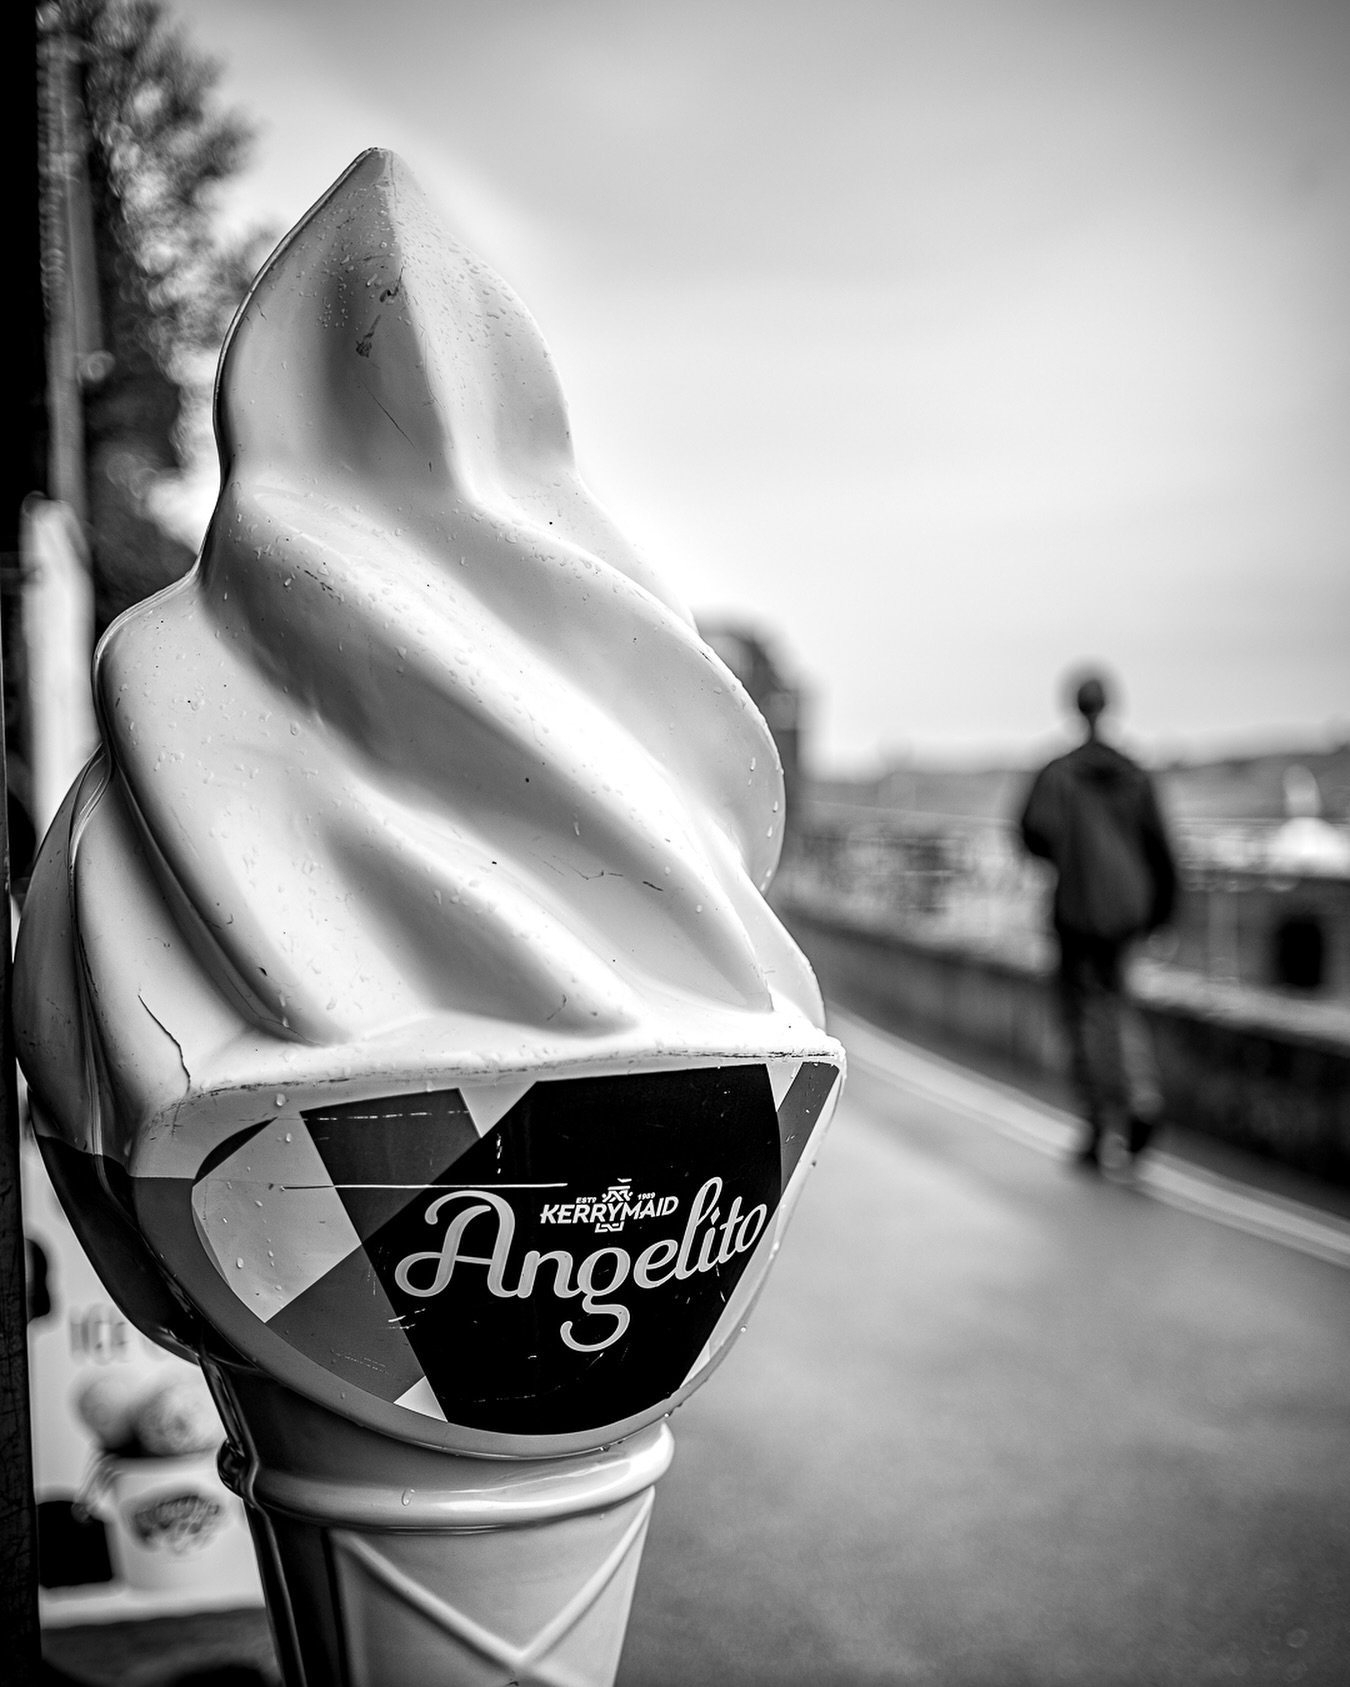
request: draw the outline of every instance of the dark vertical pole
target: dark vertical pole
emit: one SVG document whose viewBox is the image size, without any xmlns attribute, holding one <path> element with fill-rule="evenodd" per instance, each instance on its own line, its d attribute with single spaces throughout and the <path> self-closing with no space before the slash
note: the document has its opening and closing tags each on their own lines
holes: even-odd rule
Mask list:
<svg viewBox="0 0 1350 1687">
<path fill-rule="evenodd" d="M 0 1487 L 0 1637 L 4 1638 L 7 1679 L 27 1687 L 38 1680 L 38 1642 L 36 1538 L 28 1383 L 26 1265 L 20 1190 L 20 1138 L 11 1013 L 11 939 L 8 832 L 4 804 L 0 804 L 0 997 L 0 1296 Z M 0 713 L 0 779 L 5 773 L 3 717 Z"/>
<path fill-rule="evenodd" d="M 98 310 L 85 155 L 80 48 L 63 25 L 59 7 L 48 5 L 42 13 L 40 143 L 39 154 L 41 261 L 46 309 L 46 415 L 50 496 L 68 507 L 82 525 L 87 520 L 83 394 L 84 358 L 97 349 Z"/>
<path fill-rule="evenodd" d="M 20 1687 L 36 1687 L 40 1673 L 35 1524 L 28 1373 L 26 1267 L 20 1189 L 20 1127 L 16 1091 L 11 1002 L 10 866 L 7 803 L 0 803 L 0 1370 L 0 1626 L 6 1679 Z M 11 282 L 17 289 L 5 358 L 8 379 L 6 436 L 13 442 L 0 456 L 0 552 L 0 676 L 12 641 L 20 549 L 20 513 L 23 499 L 45 483 L 43 305 L 41 296 L 36 13 L 32 4 L 8 7 L 3 32 L 7 109 L 17 116 L 17 151 L 12 160 Z M 5 710 L 0 709 L 0 782 L 8 793 Z M 0 697 L 10 695 L 0 682 Z"/>
</svg>

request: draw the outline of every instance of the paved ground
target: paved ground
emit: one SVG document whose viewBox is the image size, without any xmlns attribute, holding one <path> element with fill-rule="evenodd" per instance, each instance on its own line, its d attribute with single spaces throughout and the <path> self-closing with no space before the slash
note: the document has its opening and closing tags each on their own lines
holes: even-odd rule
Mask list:
<svg viewBox="0 0 1350 1687">
<path fill-rule="evenodd" d="M 661 1485 L 619 1687 L 872 1687 L 929 1682 L 951 1687 L 1282 1682 L 1341 1687 L 1350 1681 L 1350 1226 L 1161 1155 L 1137 1184 L 1089 1178 L 1064 1163 L 1071 1132 L 1062 1116 L 846 1023 L 853 1064 L 846 1099 L 747 1337 L 699 1395 L 676 1415 L 677 1462 Z"/>
<path fill-rule="evenodd" d="M 1136 1184 L 1087 1178 L 1064 1163 L 1073 1130 L 1053 1106 L 884 1037 L 853 1021 L 839 1021 L 853 1063 L 846 1098 L 749 1331 L 716 1376 L 674 1418 L 678 1455 L 661 1487 L 618 1687 L 1177 1687 L 1237 1681 L 1343 1687 L 1350 1681 L 1350 1228 L 1343 1199 L 1273 1173 L 1262 1192 L 1218 1152 L 1160 1155 Z M 181 1677 L 199 1637 L 190 1623 L 136 1634 L 50 1637 L 74 1681 L 144 1687 Z M 255 1663 L 265 1642 L 259 1615 L 237 1618 L 237 1662 Z M 156 1638 L 180 1648 L 172 1669 Z"/>
</svg>

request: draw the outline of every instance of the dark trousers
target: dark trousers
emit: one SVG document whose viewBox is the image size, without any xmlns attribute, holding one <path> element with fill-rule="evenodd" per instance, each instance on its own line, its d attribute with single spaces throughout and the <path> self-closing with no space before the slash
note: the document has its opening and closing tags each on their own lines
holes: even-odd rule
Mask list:
<svg viewBox="0 0 1350 1687">
<path fill-rule="evenodd" d="M 1060 951 L 1058 980 L 1061 1008 L 1069 1045 L 1071 1077 L 1093 1140 L 1110 1126 L 1126 1129 L 1132 1121 L 1152 1121 L 1161 1109 L 1161 1098 L 1155 1062 L 1146 1027 L 1127 995 L 1124 976 L 1130 941 L 1094 937 L 1061 929 L 1057 933 Z"/>
</svg>

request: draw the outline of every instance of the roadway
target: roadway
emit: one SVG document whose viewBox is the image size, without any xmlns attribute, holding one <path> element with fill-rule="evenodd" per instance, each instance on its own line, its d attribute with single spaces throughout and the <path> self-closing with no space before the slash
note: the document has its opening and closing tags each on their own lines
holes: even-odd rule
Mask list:
<svg viewBox="0 0 1350 1687">
<path fill-rule="evenodd" d="M 1094 1178 L 1067 1163 L 1074 1127 L 1056 1107 L 837 1016 L 852 1064 L 846 1094 L 748 1333 L 704 1388 L 675 1415 L 676 1461 L 660 1485 L 618 1687 L 1057 1687 L 1159 1687 L 1234 1682 L 1343 1687 L 1350 1681 L 1350 1223 L 1327 1206 L 1214 1172 L 1168 1139 L 1137 1173 Z"/>
</svg>

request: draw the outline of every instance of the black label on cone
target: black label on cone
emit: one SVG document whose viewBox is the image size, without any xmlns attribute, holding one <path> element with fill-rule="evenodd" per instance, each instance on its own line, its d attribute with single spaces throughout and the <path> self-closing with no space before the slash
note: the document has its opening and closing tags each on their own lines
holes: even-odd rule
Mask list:
<svg viewBox="0 0 1350 1687">
<path fill-rule="evenodd" d="M 348 1288 L 324 1321 L 346 1306 L 342 1346 L 360 1346 L 363 1317 L 379 1317 L 381 1350 L 406 1344 L 400 1382 L 419 1374 L 449 1421 L 509 1434 L 560 1434 L 625 1419 L 675 1393 L 688 1377 L 776 1210 L 781 1192 L 778 1120 L 767 1073 L 762 1065 L 536 1083 L 486 1136 L 471 1138 L 453 1092 L 307 1113 L 306 1123 L 362 1244 L 363 1259 L 345 1261 Z M 410 1110 L 405 1146 L 420 1175 L 406 1182 L 398 1176 L 401 1106 Z M 453 1154 L 437 1169 L 427 1159 L 438 1135 Z M 433 1132 L 425 1118 L 429 1102 L 445 1114 Z M 361 1293 L 357 1277 L 374 1273 L 369 1293 Z M 379 1132 L 372 1130 L 372 1108 L 382 1109 Z"/>
</svg>

